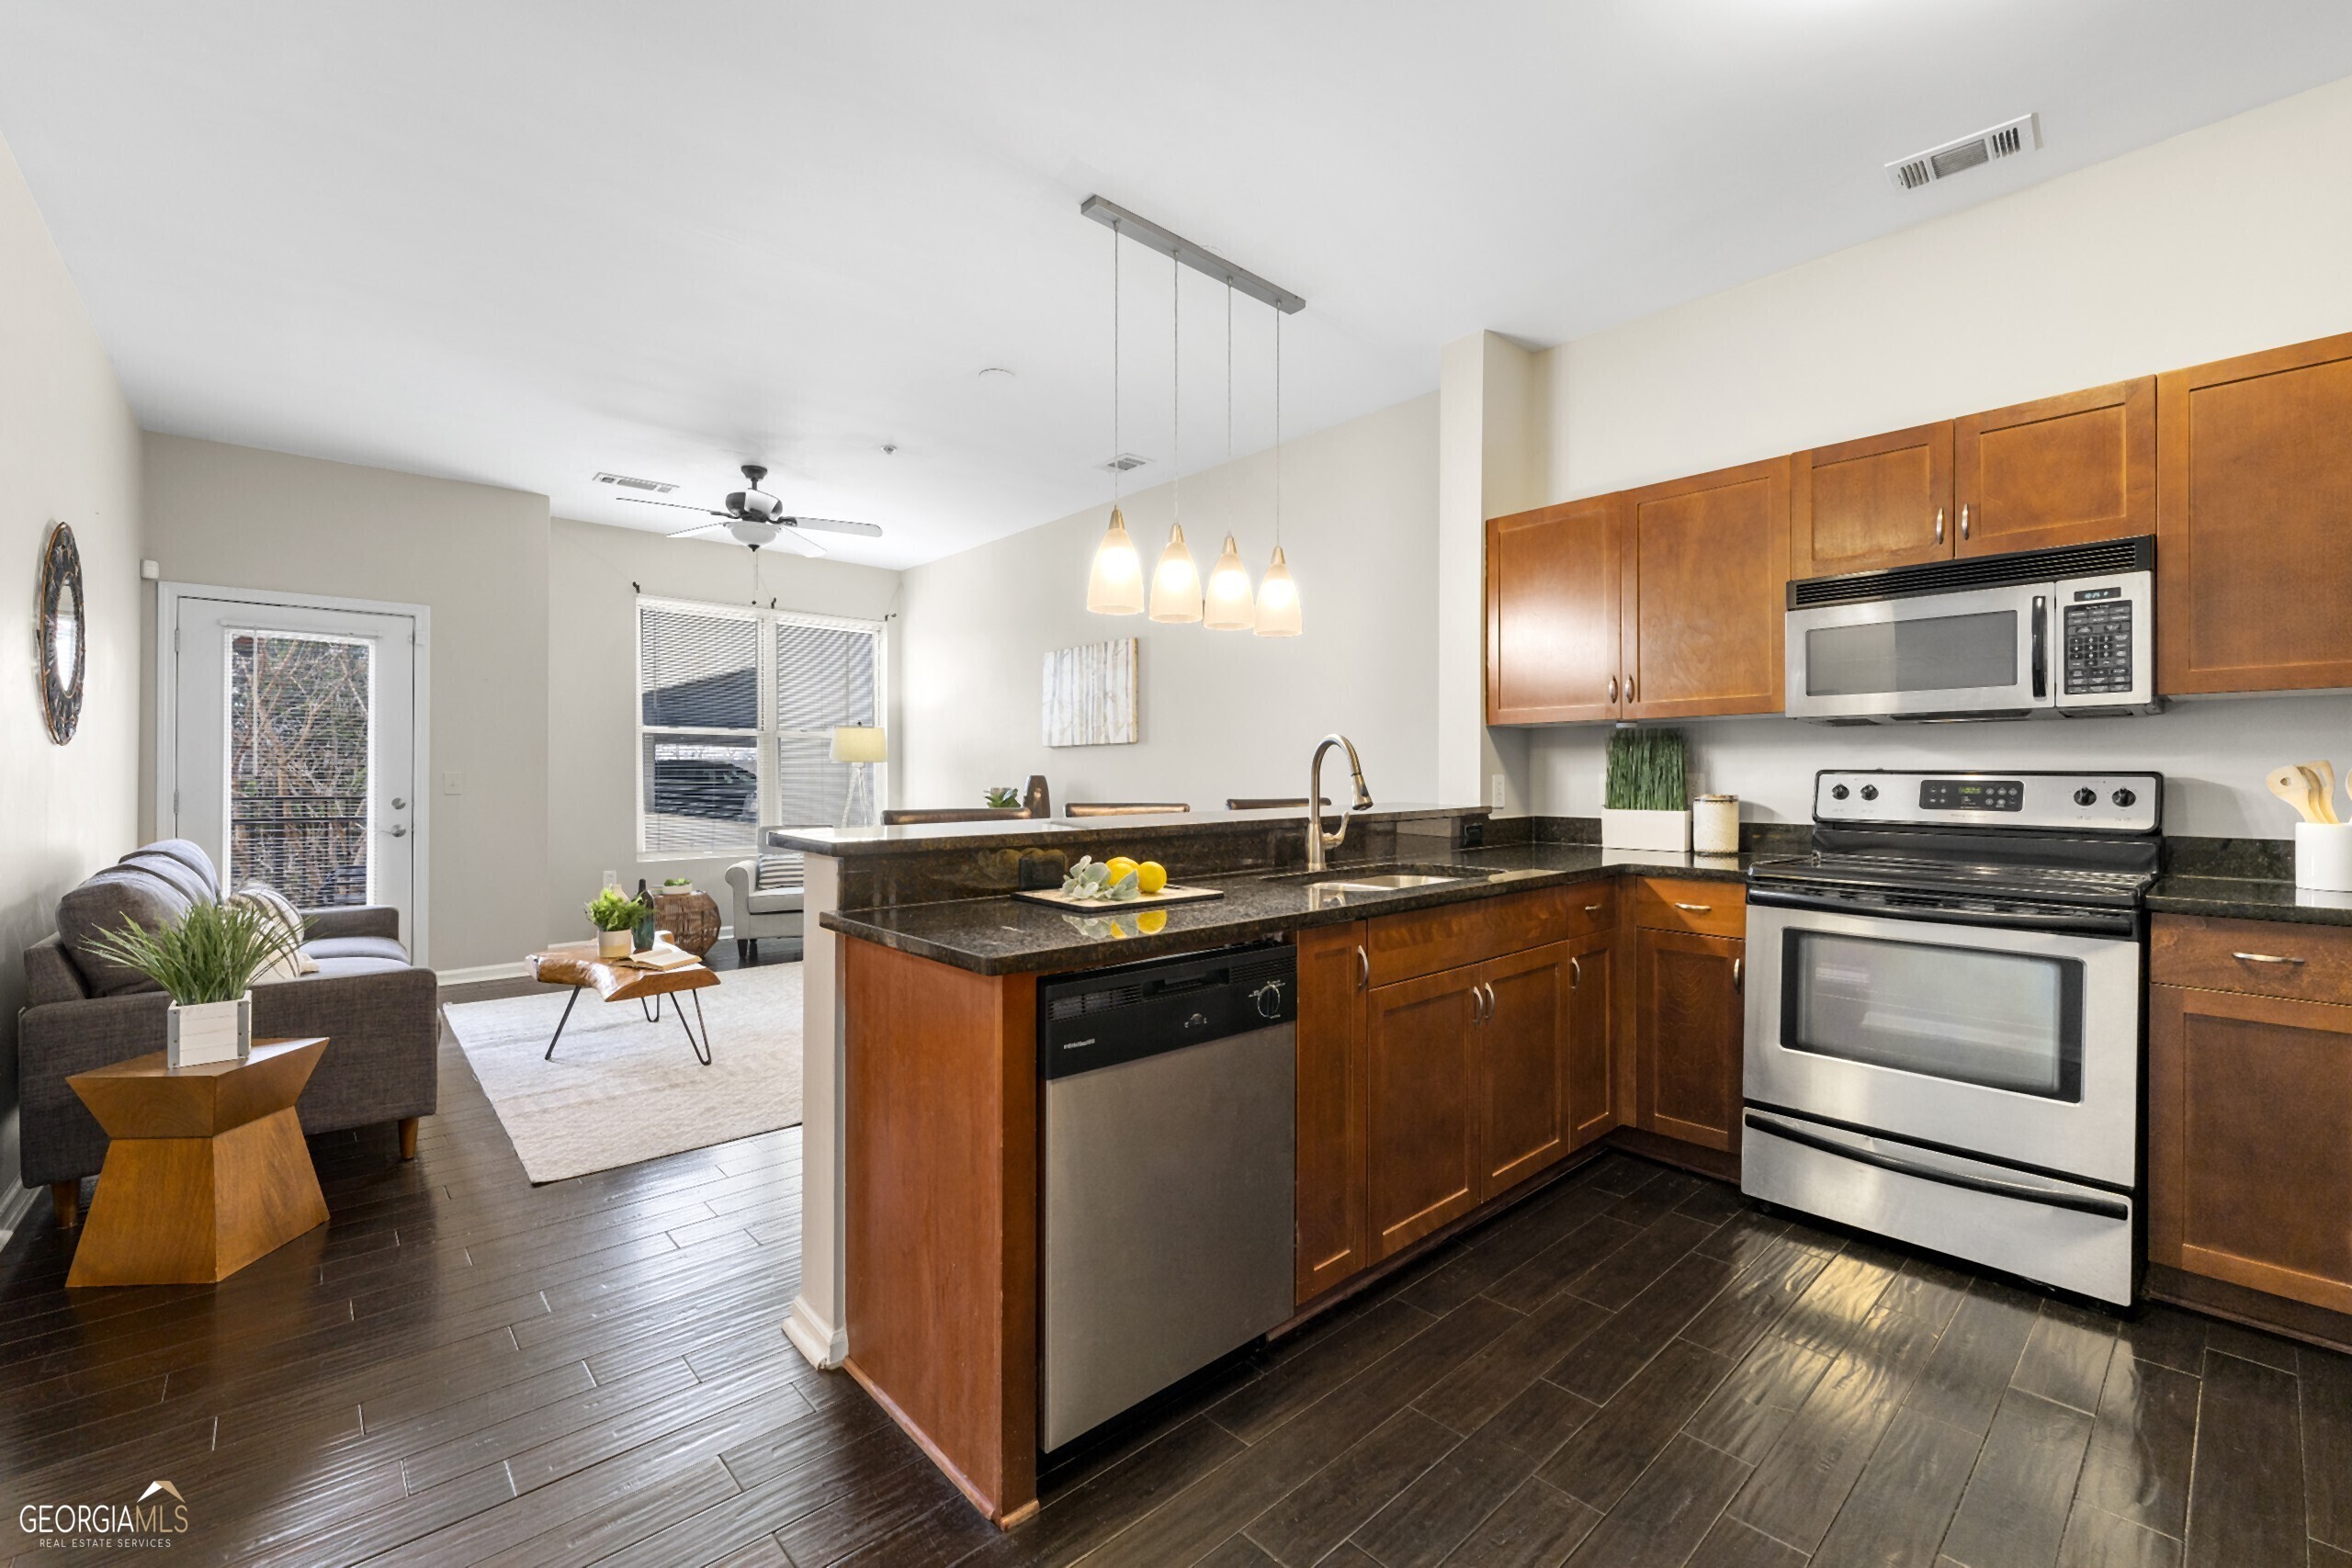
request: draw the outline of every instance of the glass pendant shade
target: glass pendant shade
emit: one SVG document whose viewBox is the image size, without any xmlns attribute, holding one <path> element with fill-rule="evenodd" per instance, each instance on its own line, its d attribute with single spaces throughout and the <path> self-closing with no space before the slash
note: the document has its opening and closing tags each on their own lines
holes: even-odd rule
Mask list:
<svg viewBox="0 0 2352 1568">
<path fill-rule="evenodd" d="M 1150 618 L 1156 622 L 1177 623 L 1198 622 L 1202 617 L 1202 587 L 1199 575 L 1187 547 L 1181 524 L 1172 525 L 1169 543 L 1160 558 L 1153 577 L 1149 610 Z"/>
<path fill-rule="evenodd" d="M 1225 539 L 1223 549 L 1211 570 L 1205 593 L 1204 626 L 1209 630 L 1248 630 L 1253 627 L 1255 616 L 1250 577 L 1238 556 L 1236 539 L 1229 533 Z"/>
<path fill-rule="evenodd" d="M 1270 565 L 1261 582 L 1256 602 L 1255 634 L 1261 637 L 1294 637 L 1301 635 L 1302 626 L 1300 604 L 1296 586 L 1289 572 L 1282 547 L 1275 546 Z"/>
<path fill-rule="evenodd" d="M 1143 581 L 1138 551 L 1127 531 L 1121 511 L 1114 505 L 1106 532 L 1094 557 L 1088 588 L 1087 607 L 1091 612 L 1111 615 L 1133 615 L 1144 611 Z"/>
</svg>

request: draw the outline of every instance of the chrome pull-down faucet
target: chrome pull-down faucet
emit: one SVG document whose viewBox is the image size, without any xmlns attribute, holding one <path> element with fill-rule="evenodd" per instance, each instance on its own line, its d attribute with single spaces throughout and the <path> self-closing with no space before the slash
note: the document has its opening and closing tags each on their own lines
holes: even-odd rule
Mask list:
<svg viewBox="0 0 2352 1568">
<path fill-rule="evenodd" d="M 1312 873 L 1327 870 L 1327 851 L 1341 847 L 1353 814 L 1372 808 L 1374 803 L 1363 775 L 1360 759 L 1351 740 L 1335 732 L 1318 742 L 1310 764 L 1310 785 L 1307 793 L 1306 869 Z M 1355 792 L 1352 805 L 1342 808 L 1338 830 L 1327 832 L 1322 828 L 1320 773 L 1326 752 L 1336 745 L 1346 750 Z"/>
</svg>

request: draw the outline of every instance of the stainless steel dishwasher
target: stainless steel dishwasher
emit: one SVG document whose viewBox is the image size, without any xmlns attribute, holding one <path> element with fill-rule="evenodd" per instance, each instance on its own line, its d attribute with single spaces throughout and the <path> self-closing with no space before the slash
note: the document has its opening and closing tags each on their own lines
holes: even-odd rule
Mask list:
<svg viewBox="0 0 2352 1568">
<path fill-rule="evenodd" d="M 1109 968 L 1041 984 L 1038 1002 L 1043 1111 L 1040 1408 L 1043 1448 L 1051 1452 L 1286 1320 L 1294 1306 L 1296 959 L 1290 946 L 1269 942 Z"/>
</svg>

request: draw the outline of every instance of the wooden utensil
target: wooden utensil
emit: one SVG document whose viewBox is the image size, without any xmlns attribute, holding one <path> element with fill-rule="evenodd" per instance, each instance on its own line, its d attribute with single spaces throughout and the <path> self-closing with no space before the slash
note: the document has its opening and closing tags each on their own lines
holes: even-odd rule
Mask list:
<svg viewBox="0 0 2352 1568">
<path fill-rule="evenodd" d="M 2296 765 L 2309 778 L 2316 794 L 2322 820 L 2330 824 L 2340 824 L 2342 820 L 2334 805 L 2335 773 L 2331 761 L 2322 760 Z"/>
<path fill-rule="evenodd" d="M 2273 794 L 2297 810 L 2305 821 L 2316 822 L 2323 820 L 2315 812 L 2311 782 L 2299 766 L 2290 764 L 2274 770 L 2266 776 L 2266 784 Z"/>
</svg>

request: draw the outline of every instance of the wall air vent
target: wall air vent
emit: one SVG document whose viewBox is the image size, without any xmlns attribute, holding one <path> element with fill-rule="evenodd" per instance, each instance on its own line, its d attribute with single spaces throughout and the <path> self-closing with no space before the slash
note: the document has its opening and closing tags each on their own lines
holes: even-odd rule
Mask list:
<svg viewBox="0 0 2352 1568">
<path fill-rule="evenodd" d="M 1140 455 L 1124 452 L 1102 465 L 1106 470 L 1125 473 L 1145 465 L 1150 460 Z"/>
<path fill-rule="evenodd" d="M 2037 115 L 2029 114 L 1968 137 L 1885 164 L 1885 170 L 1897 189 L 1913 190 L 1990 163 L 2037 149 L 2041 144 Z"/>
<path fill-rule="evenodd" d="M 627 490 L 659 494 L 667 494 L 676 491 L 676 484 L 601 471 L 593 476 L 595 482 Z"/>
</svg>

